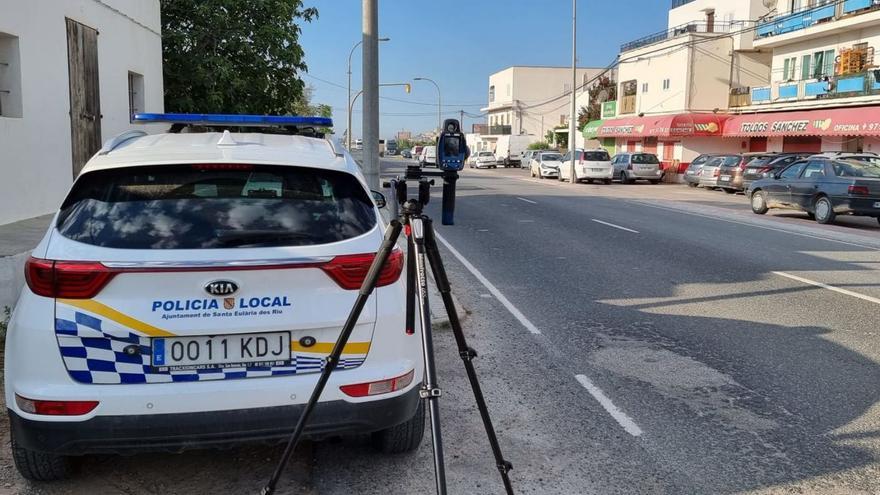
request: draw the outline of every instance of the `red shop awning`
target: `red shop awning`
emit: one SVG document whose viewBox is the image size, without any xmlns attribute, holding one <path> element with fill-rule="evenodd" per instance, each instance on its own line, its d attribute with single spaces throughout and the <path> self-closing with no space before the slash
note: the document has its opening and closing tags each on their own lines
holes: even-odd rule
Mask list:
<svg viewBox="0 0 880 495">
<path fill-rule="evenodd" d="M 725 115 L 690 113 L 650 116 L 609 120 L 605 121 L 598 130 L 597 137 L 645 137 L 674 138 L 700 136 L 720 136 L 725 122 L 730 116 Z"/>
<path fill-rule="evenodd" d="M 804 111 L 745 114 L 732 116 L 724 123 L 723 137 L 805 136 L 880 136 L 880 106 L 865 107 L 822 109 Z"/>
</svg>

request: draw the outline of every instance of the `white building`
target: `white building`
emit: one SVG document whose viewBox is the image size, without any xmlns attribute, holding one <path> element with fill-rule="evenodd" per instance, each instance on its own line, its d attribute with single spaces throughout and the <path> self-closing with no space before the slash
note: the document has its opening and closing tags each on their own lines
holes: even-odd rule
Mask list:
<svg viewBox="0 0 880 495">
<path fill-rule="evenodd" d="M 163 112 L 162 52 L 159 0 L 72 0 L 39 2 L 15 0 L 0 0 L 0 175 L 0 225 L 48 213 L 56 209 L 84 163 L 109 138 L 131 127 L 130 117 L 133 112 Z"/>
<path fill-rule="evenodd" d="M 732 110 L 743 115 L 730 120 L 732 130 L 772 151 L 880 151 L 880 55 L 874 53 L 880 46 L 880 3 L 875 0 L 780 0 L 774 15 L 757 25 L 753 47 L 772 55 L 771 71 L 766 79 L 741 88 L 737 101 L 732 101 Z"/>
<path fill-rule="evenodd" d="M 676 167 L 680 170 L 699 154 L 705 152 L 743 152 L 742 139 L 720 139 L 732 89 L 765 81 L 770 72 L 770 54 L 753 48 L 755 20 L 770 14 L 762 0 L 673 0 L 668 16 L 668 29 L 621 45 L 618 70 L 618 99 L 603 106 L 603 120 L 590 126 L 586 138 L 598 138 L 604 146 L 621 151 L 644 151 L 658 154 L 665 168 Z"/>
<path fill-rule="evenodd" d="M 490 75 L 488 91 L 488 106 L 480 110 L 487 113 L 487 125 L 474 125 L 474 134 L 478 134 L 480 138 L 472 138 L 478 150 L 494 150 L 499 135 L 527 135 L 534 136 L 536 140 L 542 140 L 547 133 L 562 125 L 567 125 L 570 113 L 570 98 L 572 90 L 572 69 L 568 67 L 512 66 Z M 589 83 L 602 72 L 602 68 L 579 68 L 576 72 L 575 92 L 579 95 L 586 93 Z M 613 77 L 613 70 L 609 75 Z"/>
</svg>

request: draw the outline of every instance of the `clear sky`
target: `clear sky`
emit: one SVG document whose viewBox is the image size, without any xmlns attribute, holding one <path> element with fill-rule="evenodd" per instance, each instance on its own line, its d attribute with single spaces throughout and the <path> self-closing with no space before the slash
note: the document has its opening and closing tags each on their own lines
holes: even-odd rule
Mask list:
<svg viewBox="0 0 880 495">
<path fill-rule="evenodd" d="M 477 116 L 487 104 L 488 75 L 511 65 L 548 65 L 571 66 L 571 0 L 379 0 L 379 31 L 381 37 L 390 37 L 391 41 L 380 43 L 380 83 L 411 82 L 416 76 L 435 79 L 442 91 L 444 118 L 458 117 L 460 109 Z M 305 0 L 305 5 L 318 7 L 320 18 L 303 26 L 302 42 L 309 71 L 302 79 L 314 89 L 313 102 L 333 106 L 335 129 L 340 136 L 346 127 L 347 60 L 351 49 L 361 38 L 361 0 Z M 665 29 L 671 0 L 578 0 L 578 65 L 604 67 L 615 60 L 620 44 Z M 399 87 L 381 88 L 381 96 L 403 101 L 380 99 L 380 135 L 385 139 L 404 129 L 416 133 L 435 128 L 437 120 L 437 91 L 429 82 L 415 81 L 411 95 Z M 352 59 L 352 87 L 355 92 L 361 88 L 361 62 L 359 48 Z M 358 104 L 353 115 L 354 136 L 361 136 L 361 112 Z M 469 129 L 472 122 L 486 120 L 465 117 L 464 127 Z"/>
</svg>

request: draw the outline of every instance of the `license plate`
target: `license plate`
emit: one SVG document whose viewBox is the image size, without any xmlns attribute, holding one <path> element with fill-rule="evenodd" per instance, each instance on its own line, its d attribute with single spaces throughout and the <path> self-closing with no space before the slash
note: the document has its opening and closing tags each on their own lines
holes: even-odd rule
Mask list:
<svg viewBox="0 0 880 495">
<path fill-rule="evenodd" d="M 722 176 L 720 176 L 720 180 L 723 181 L 729 181 L 731 177 L 732 176 L 726 175 Z"/>
<path fill-rule="evenodd" d="M 590 171 L 595 172 L 604 172 L 607 170 L 600 168 L 591 168 Z"/>
<path fill-rule="evenodd" d="M 874 208 L 880 208 L 880 202 L 875 202 L 874 204 Z"/>
<path fill-rule="evenodd" d="M 758 169 L 756 168 L 748 168 L 746 171 L 746 173 L 750 174 L 754 174 L 756 173 Z"/>
<path fill-rule="evenodd" d="M 208 336 L 152 338 L 152 366 L 159 371 L 167 371 L 191 369 L 207 369 L 229 367 L 260 366 L 279 366 L 289 364 L 291 357 L 291 332 L 270 332 L 260 333 Z"/>
</svg>

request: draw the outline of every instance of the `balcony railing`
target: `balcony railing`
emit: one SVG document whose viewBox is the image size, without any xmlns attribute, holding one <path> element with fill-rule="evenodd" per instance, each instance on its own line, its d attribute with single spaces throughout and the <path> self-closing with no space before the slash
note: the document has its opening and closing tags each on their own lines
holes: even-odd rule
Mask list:
<svg viewBox="0 0 880 495">
<path fill-rule="evenodd" d="M 674 9 L 680 7 L 689 3 L 693 2 L 695 0 L 672 0 L 672 7 L 670 8 Z"/>
<path fill-rule="evenodd" d="M 473 133 L 477 134 L 486 135 L 512 135 L 512 126 L 508 125 L 495 125 L 477 124 L 473 124 L 472 129 Z"/>
<path fill-rule="evenodd" d="M 859 15 L 880 9 L 880 0 L 844 0 L 843 2 L 827 0 L 825 4 L 807 7 L 794 12 L 783 14 L 761 23 L 756 28 L 755 35 L 758 40 L 805 29 L 821 23 L 828 22 L 855 15 Z"/>
<path fill-rule="evenodd" d="M 768 86 L 751 87 L 748 96 L 748 102 L 731 93 L 731 107 L 753 105 L 763 105 L 772 103 L 834 98 L 847 98 L 880 94 L 880 73 L 872 70 L 856 74 L 851 74 L 829 78 L 825 77 L 791 81 L 778 82 Z"/>
<path fill-rule="evenodd" d="M 748 23 L 745 21 L 735 21 L 731 23 L 723 22 L 694 22 L 677 26 L 665 31 L 658 32 L 630 42 L 622 44 L 620 51 L 624 52 L 661 42 L 681 36 L 690 34 L 703 33 L 727 33 L 741 28 Z M 735 26 L 735 30 L 731 28 Z"/>
</svg>

